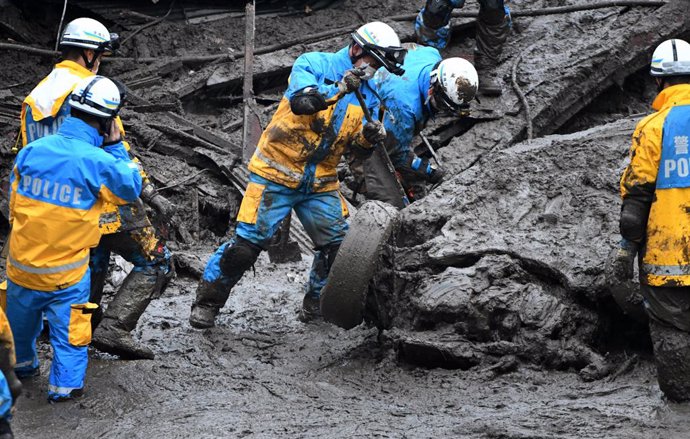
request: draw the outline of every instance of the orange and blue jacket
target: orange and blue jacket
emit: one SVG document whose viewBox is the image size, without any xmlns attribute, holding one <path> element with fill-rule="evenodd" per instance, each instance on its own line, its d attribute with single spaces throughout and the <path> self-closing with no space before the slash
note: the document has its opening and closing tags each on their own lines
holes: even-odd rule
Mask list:
<svg viewBox="0 0 690 439">
<path fill-rule="evenodd" d="M 121 205 L 135 201 L 139 195 L 142 183 L 137 164 L 129 160 L 122 142 L 102 149 L 103 138 L 96 129 L 77 118 L 67 116 L 56 134 L 41 138 L 27 145 L 18 153 L 10 180 L 10 222 L 12 229 L 9 244 L 10 248 L 7 260 L 7 275 L 13 282 L 26 288 L 42 291 L 54 291 L 72 286 L 81 280 L 88 268 L 89 249 L 96 246 L 100 240 L 99 217 L 106 203 Z"/>
<path fill-rule="evenodd" d="M 639 122 L 633 135 L 630 157 L 630 163 L 624 172 L 621 181 L 621 193 L 624 200 L 628 197 L 634 198 L 650 206 L 646 232 L 646 238 L 641 255 L 641 280 L 652 286 L 690 286 L 690 83 L 667 87 L 654 100 L 652 108 L 657 111 Z"/>
<path fill-rule="evenodd" d="M 335 53 L 314 52 L 301 55 L 294 63 L 289 80 L 289 85 L 271 121 L 262 134 L 257 148 L 249 164 L 249 170 L 269 180 L 293 189 L 300 188 L 306 191 L 321 192 L 337 190 L 339 186 L 336 168 L 347 145 L 352 143 L 367 147 L 371 145 L 361 135 L 364 113 L 353 93 L 341 95 L 337 85 L 347 70 L 353 68 L 347 47 Z M 291 111 L 290 100 L 295 94 L 307 88 L 316 88 L 326 100 L 335 102 L 327 108 L 312 115 L 296 115 Z M 377 114 L 379 102 L 370 86 L 364 81 L 361 90 L 371 114 Z"/>
<path fill-rule="evenodd" d="M 70 116 L 69 96 L 79 82 L 84 78 L 92 76 L 95 74 L 74 61 L 65 60 L 55 65 L 51 73 L 38 84 L 25 99 L 22 105 L 21 116 L 21 136 L 22 146 L 48 135 L 55 134 L 66 117 Z M 105 234 L 114 233 L 120 230 L 122 224 L 116 206 L 110 204 L 104 210 L 104 220 L 100 222 L 101 231 Z M 145 184 L 149 183 L 148 176 L 140 165 L 140 172 Z M 121 120 L 118 116 L 116 121 L 124 138 L 125 132 Z M 131 149 L 129 145 L 125 140 L 124 145 L 127 152 Z M 138 162 L 136 158 L 130 155 L 131 160 Z"/>
</svg>

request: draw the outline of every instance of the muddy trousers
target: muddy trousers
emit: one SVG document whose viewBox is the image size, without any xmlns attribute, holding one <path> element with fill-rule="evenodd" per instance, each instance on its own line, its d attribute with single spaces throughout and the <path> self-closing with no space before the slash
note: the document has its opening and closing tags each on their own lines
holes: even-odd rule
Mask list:
<svg viewBox="0 0 690 439">
<path fill-rule="evenodd" d="M 94 315 L 93 324 L 94 331 L 103 318 L 116 320 L 121 327 L 128 332 L 134 329 L 139 319 L 152 299 L 160 297 L 170 279 L 174 273 L 170 251 L 156 238 L 154 228 L 150 226 L 132 231 L 103 235 L 99 244 L 91 253 L 91 261 L 92 279 L 90 293 L 90 301 L 99 305 L 102 299 L 104 285 L 107 275 L 111 251 L 114 252 L 135 266 L 128 275 L 108 307 L 104 315 L 99 311 Z"/>
<path fill-rule="evenodd" d="M 645 300 L 645 307 L 649 316 L 650 335 L 652 340 L 655 360 L 657 370 L 659 386 L 668 399 L 678 402 L 690 401 L 690 287 L 652 287 L 641 283 L 640 288 Z"/>
<path fill-rule="evenodd" d="M 241 204 L 236 231 L 236 237 L 220 246 L 208 262 L 198 289 L 194 305 L 217 309 L 221 308 L 228 299 L 231 288 L 241 279 L 243 272 L 227 274 L 230 269 L 221 270 L 221 261 L 228 248 L 236 246 L 243 240 L 258 248 L 265 248 L 278 229 L 282 221 L 293 209 L 313 242 L 317 251 L 307 285 L 307 295 L 318 298 L 321 290 L 325 284 L 328 272 L 322 268 L 329 265 L 324 259 L 328 260 L 331 251 L 325 250 L 342 242 L 348 228 L 347 218 L 348 212 L 345 203 L 338 191 L 320 192 L 316 193 L 298 188 L 294 189 L 275 183 L 252 173 L 246 194 Z"/>
<path fill-rule="evenodd" d="M 27 289 L 8 280 L 7 301 L 7 315 L 14 335 L 16 354 L 16 363 L 15 370 L 18 376 L 32 376 L 38 372 L 39 362 L 36 350 L 36 340 L 42 329 L 42 315 L 46 316 L 50 329 L 50 342 L 53 349 L 53 358 L 50 372 L 48 398 L 53 399 L 68 398 L 73 390 L 82 390 L 88 362 L 87 347 L 91 340 L 91 326 L 90 319 L 93 306 L 87 303 L 89 296 L 90 275 L 89 270 L 77 284 L 62 290 L 47 292 Z"/>
<path fill-rule="evenodd" d="M 509 32 L 510 24 L 510 18 L 509 11 L 504 4 L 504 0 L 478 0 L 479 10 L 476 32 L 476 51 L 484 56 L 497 61 Z M 416 18 L 415 27 L 418 43 L 442 49 L 448 45 L 451 34 L 449 13 L 431 20 L 427 17 L 427 24 L 424 19 L 426 8 L 422 8 Z M 452 7 L 459 8 L 465 4 L 464 0 L 453 0 L 449 2 Z"/>
</svg>

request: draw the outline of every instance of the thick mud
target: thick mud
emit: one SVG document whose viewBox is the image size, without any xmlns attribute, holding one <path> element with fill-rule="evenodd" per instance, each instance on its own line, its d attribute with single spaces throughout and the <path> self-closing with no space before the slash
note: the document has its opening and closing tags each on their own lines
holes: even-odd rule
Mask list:
<svg viewBox="0 0 690 439">
<path fill-rule="evenodd" d="M 19 403 L 13 425 L 18 437 L 52 438 L 79 437 L 121 438 L 182 437 L 216 438 L 229 437 L 373 437 L 562 438 L 682 438 L 690 429 L 687 407 L 668 404 L 662 401 L 650 362 L 643 358 L 633 371 L 612 381 L 584 383 L 572 372 L 548 372 L 527 364 L 499 376 L 492 370 L 478 367 L 467 371 L 419 368 L 397 361 L 389 333 L 362 326 L 348 332 L 325 323 L 304 325 L 296 321 L 296 311 L 302 299 L 301 289 L 309 263 L 308 259 L 276 268 L 263 255 L 258 262 L 256 278 L 249 273 L 236 288 L 215 329 L 203 331 L 192 330 L 187 322 L 195 282 L 179 277 L 161 299 L 151 304 L 136 333 L 157 352 L 155 361 L 122 361 L 92 352 L 85 397 L 76 402 L 49 406 L 45 399 L 48 360 L 43 362 L 42 376 L 26 383 L 26 393 Z"/>
<path fill-rule="evenodd" d="M 666 403 L 657 386 L 646 327 L 623 315 L 613 302 L 604 280 L 604 261 L 615 241 L 618 210 L 617 181 L 624 164 L 635 117 L 602 127 L 596 126 L 646 111 L 653 92 L 641 69 L 656 42 L 673 30 L 690 28 L 676 20 L 657 27 L 680 3 L 674 0 L 665 11 L 621 7 L 566 15 L 516 19 L 498 71 L 505 84 L 503 100 L 484 99 L 468 122 L 454 123 L 439 117 L 427 131 L 451 173 L 450 179 L 401 213 L 401 225 L 384 249 L 362 324 L 347 332 L 327 323 L 303 325 L 296 318 L 312 256 L 304 250 L 301 261 L 276 266 L 265 255 L 235 288 L 214 329 L 194 331 L 187 322 L 197 280 L 211 251 L 230 235 L 241 196 L 236 178 L 241 148 L 241 60 L 182 62 L 180 57 L 243 52 L 244 20 L 234 15 L 207 22 L 185 23 L 185 10 L 175 8 L 170 18 L 138 32 L 123 48 L 122 57 L 160 57 L 153 63 L 110 61 L 101 73 L 122 78 L 132 91 L 123 118 L 132 146 L 159 188 L 179 209 L 172 221 L 154 219 L 177 256 L 178 276 L 160 299 L 151 303 L 134 334 L 155 350 L 156 361 L 122 361 L 92 350 L 84 398 L 55 406 L 45 402 L 51 349 L 41 340 L 42 376 L 28 381 L 12 425 L 18 437 L 172 437 L 396 437 L 531 438 L 683 438 L 690 434 L 689 407 Z M 257 48 L 392 15 L 415 12 L 421 2 L 345 0 L 306 14 L 257 16 Z M 0 53 L 0 124 L 0 178 L 6 183 L 22 99 L 51 68 L 53 59 L 7 50 Z M 261 119 L 266 123 L 284 90 L 291 61 L 304 50 L 334 50 L 345 44 L 346 34 L 309 42 L 257 57 L 255 86 Z M 61 5 L 44 1 L 41 8 L 23 10 L 0 0 L 0 37 L 41 47 L 52 47 Z M 93 13 L 125 37 L 152 20 L 130 12 L 154 14 L 150 7 L 131 2 L 131 12 L 101 4 Z M 525 137 L 524 111 L 508 85 L 515 54 L 525 55 L 516 69 L 518 83 L 526 93 L 536 134 L 573 133 L 516 144 Z M 458 19 L 449 55 L 472 56 L 473 33 L 468 19 Z M 526 0 L 511 2 L 515 9 L 563 6 L 562 1 Z M 89 1 L 69 6 L 67 20 L 89 11 Z M 395 22 L 396 29 L 411 39 L 411 22 Z M 0 207 L 0 238 L 4 240 L 7 226 Z M 113 283 L 124 276 L 118 268 L 113 274 Z"/>
</svg>

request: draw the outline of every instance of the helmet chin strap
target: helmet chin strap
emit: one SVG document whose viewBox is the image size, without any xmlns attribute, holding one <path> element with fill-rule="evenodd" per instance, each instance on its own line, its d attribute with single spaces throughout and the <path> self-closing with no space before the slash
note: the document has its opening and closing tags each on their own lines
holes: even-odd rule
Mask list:
<svg viewBox="0 0 690 439">
<path fill-rule="evenodd" d="M 88 60 L 88 58 L 86 54 L 86 49 L 82 49 L 81 52 L 81 56 L 84 62 L 87 69 L 91 71 L 92 70 L 99 55 L 97 52 L 94 52 L 94 57 L 90 60 Z"/>
</svg>

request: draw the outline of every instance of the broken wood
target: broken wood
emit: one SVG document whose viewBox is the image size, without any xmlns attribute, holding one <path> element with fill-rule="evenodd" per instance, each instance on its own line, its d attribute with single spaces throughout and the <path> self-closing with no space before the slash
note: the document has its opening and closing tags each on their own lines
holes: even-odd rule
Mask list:
<svg viewBox="0 0 690 439">
<path fill-rule="evenodd" d="M 256 148 L 262 131 L 261 122 L 254 108 L 253 83 L 253 57 L 255 26 L 254 1 L 247 3 L 245 16 L 246 24 L 243 81 L 243 125 L 242 148 L 242 160 L 244 164 L 248 163 Z"/>
</svg>

